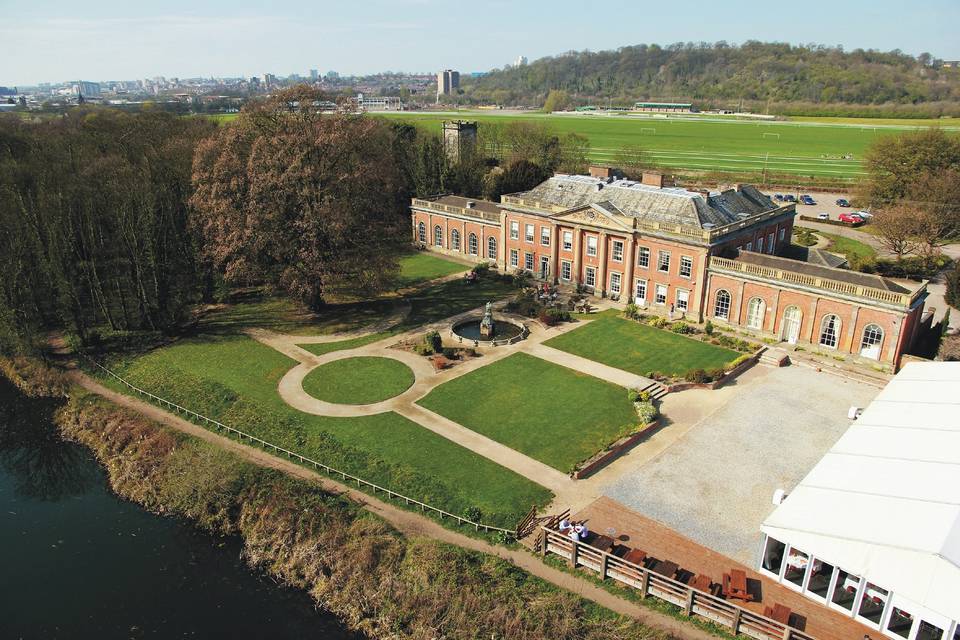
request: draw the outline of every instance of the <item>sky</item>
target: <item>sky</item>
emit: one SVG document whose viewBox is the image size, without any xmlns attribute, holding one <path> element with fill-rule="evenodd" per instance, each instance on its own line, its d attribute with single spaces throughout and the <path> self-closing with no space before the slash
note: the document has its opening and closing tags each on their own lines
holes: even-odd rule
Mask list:
<svg viewBox="0 0 960 640">
<path fill-rule="evenodd" d="M 960 0 L 926 0 L 906 4 L 903 0 L 842 0 L 766 1 L 738 0 L 673 2 L 633 0 L 624 3 L 514 0 L 366 0 L 351 2 L 319 0 L 29 0 L 0 0 L 0 85 L 18 86 L 83 79 L 96 81 L 167 77 L 192 77 L 308 74 L 309 69 L 359 75 L 387 71 L 431 72 L 448 67 L 468 73 L 502 67 L 522 55 L 534 59 L 573 50 L 601 50 L 642 43 L 725 41 L 733 45 L 748 40 L 841 45 L 845 48 L 899 49 L 910 54 L 928 52 L 938 59 L 960 59 L 960 39 L 955 30 L 960 21 Z"/>
</svg>

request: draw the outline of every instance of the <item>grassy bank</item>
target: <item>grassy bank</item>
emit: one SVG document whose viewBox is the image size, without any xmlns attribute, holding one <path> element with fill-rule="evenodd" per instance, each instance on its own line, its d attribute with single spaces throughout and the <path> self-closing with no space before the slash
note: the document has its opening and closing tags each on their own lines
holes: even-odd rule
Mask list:
<svg viewBox="0 0 960 640">
<path fill-rule="evenodd" d="M 548 638 L 631 640 L 666 637 L 539 579 L 498 558 L 419 537 L 405 537 L 383 521 L 344 498 L 326 493 L 311 483 L 253 465 L 210 444 L 189 438 L 73 387 L 69 399 L 55 416 L 63 436 L 89 447 L 107 471 L 114 492 L 157 513 L 185 517 L 212 533 L 239 535 L 244 543 L 244 555 L 251 566 L 265 571 L 285 583 L 308 591 L 315 600 L 350 626 L 375 638 L 516 638 L 522 640 Z"/>
</svg>

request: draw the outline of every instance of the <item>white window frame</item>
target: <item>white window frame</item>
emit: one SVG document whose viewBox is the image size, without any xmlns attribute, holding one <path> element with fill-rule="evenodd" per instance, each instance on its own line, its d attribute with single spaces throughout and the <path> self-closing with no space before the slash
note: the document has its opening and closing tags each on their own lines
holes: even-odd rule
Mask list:
<svg viewBox="0 0 960 640">
<path fill-rule="evenodd" d="M 524 235 L 524 241 L 528 243 L 535 243 L 535 224 L 525 224 Z"/>
<path fill-rule="evenodd" d="M 562 247 L 564 251 L 571 251 L 573 247 L 573 231 L 563 231 L 563 241 Z"/>
<path fill-rule="evenodd" d="M 560 279 L 564 281 L 570 281 L 572 277 L 572 265 L 571 261 L 567 260 L 563 260 L 561 263 L 560 275 Z"/>
<path fill-rule="evenodd" d="M 624 252 L 624 242 L 620 240 L 612 240 L 612 257 L 613 261 L 618 262 L 623 262 Z"/>
<path fill-rule="evenodd" d="M 660 306 L 664 306 L 666 305 L 669 292 L 669 286 L 665 284 L 655 284 L 654 304 Z"/>
<path fill-rule="evenodd" d="M 479 255 L 479 240 L 476 234 L 471 232 L 468 236 L 468 253 L 475 256 Z"/>
<path fill-rule="evenodd" d="M 618 296 L 622 293 L 622 274 L 619 272 L 610 272 L 610 292 Z"/>
<path fill-rule="evenodd" d="M 640 246 L 638 249 L 637 266 L 641 268 L 649 268 L 650 260 L 650 247 Z"/>
<path fill-rule="evenodd" d="M 881 358 L 885 333 L 882 327 L 876 323 L 868 323 L 864 328 L 861 334 L 861 339 L 858 354 L 860 356 L 873 359 L 872 356 L 867 355 L 863 355 L 864 348 L 867 340 L 867 332 L 872 328 L 876 329 L 870 332 L 873 334 L 878 334 L 876 341 L 871 340 L 870 346 L 876 345 L 877 349 L 877 353 L 876 360 L 880 360 Z"/>
<path fill-rule="evenodd" d="M 785 235 L 786 227 L 780 227 L 779 232 L 779 242 L 783 242 L 785 238 Z"/>
<path fill-rule="evenodd" d="M 693 262 L 693 258 L 689 256 L 682 255 L 680 258 L 679 267 L 679 275 L 684 278 L 688 279 L 692 277 Z"/>
<path fill-rule="evenodd" d="M 753 243 L 751 240 L 749 243 L 748 241 L 745 247 L 745 250 L 749 252 L 753 250 Z"/>
<path fill-rule="evenodd" d="M 457 229 L 452 229 L 450 236 L 450 248 L 453 250 L 460 251 L 460 231 Z"/>
<path fill-rule="evenodd" d="M 663 273 L 670 273 L 671 252 L 666 250 L 658 250 L 658 262 L 657 271 Z"/>
<path fill-rule="evenodd" d="M 510 221 L 510 239 L 519 240 L 520 226 L 519 221 Z"/>
<path fill-rule="evenodd" d="M 732 303 L 732 298 L 730 292 L 725 289 L 719 289 L 715 291 L 713 301 L 712 317 L 729 322 Z M 720 308 L 721 293 L 725 295 L 725 311 L 722 315 L 717 312 Z"/>
<path fill-rule="evenodd" d="M 596 267 L 588 266 L 585 269 L 585 273 L 584 284 L 589 287 L 596 288 Z"/>
<path fill-rule="evenodd" d="M 498 259 L 498 253 L 497 240 L 495 236 L 489 236 L 487 243 L 487 255 L 488 259 L 494 260 Z"/>
<path fill-rule="evenodd" d="M 830 349 L 838 349 L 842 333 L 842 322 L 839 315 L 830 313 L 823 316 L 820 323 L 818 334 L 818 340 L 817 344 L 822 347 Z M 823 340 L 826 331 L 827 321 L 830 318 L 835 318 L 836 320 L 833 332 L 833 345 L 825 344 Z"/>
<path fill-rule="evenodd" d="M 689 310 L 689 297 L 690 291 L 685 289 L 677 289 L 675 295 L 675 309 L 679 311 L 686 312 Z"/>
<path fill-rule="evenodd" d="M 438 247 L 443 247 L 443 228 L 439 225 L 435 225 L 434 230 L 434 245 Z"/>
<path fill-rule="evenodd" d="M 763 253 L 764 244 L 764 240 L 763 236 L 760 236 L 757 240 L 757 245 L 756 243 L 758 253 Z"/>
<path fill-rule="evenodd" d="M 418 239 L 422 244 L 426 244 L 426 224 L 421 220 L 418 224 Z"/>
<path fill-rule="evenodd" d="M 764 323 L 766 312 L 766 304 L 762 297 L 754 296 L 749 299 L 747 307 L 746 327 L 755 330 L 763 330 Z M 754 308 L 754 302 L 759 304 Z M 758 320 L 755 324 L 751 321 Z"/>
<path fill-rule="evenodd" d="M 643 306 L 647 303 L 648 281 L 645 279 L 636 278 L 634 285 L 634 302 L 639 305 Z M 642 289 L 642 295 L 640 294 Z"/>
<path fill-rule="evenodd" d="M 524 269 L 532 273 L 534 272 L 535 264 L 535 260 L 533 252 L 524 252 Z"/>
<path fill-rule="evenodd" d="M 516 249 L 510 249 L 510 267 L 519 267 L 519 251 Z"/>
<path fill-rule="evenodd" d="M 592 257 L 598 255 L 598 236 L 589 235 L 586 239 L 586 255 Z"/>
<path fill-rule="evenodd" d="M 770 232 L 767 237 L 767 241 L 768 253 L 773 255 L 775 248 L 775 234 L 772 232 Z"/>
<path fill-rule="evenodd" d="M 550 234 L 551 236 L 550 228 L 545 226 L 541 226 L 540 241 L 541 246 L 550 246 Z"/>
</svg>

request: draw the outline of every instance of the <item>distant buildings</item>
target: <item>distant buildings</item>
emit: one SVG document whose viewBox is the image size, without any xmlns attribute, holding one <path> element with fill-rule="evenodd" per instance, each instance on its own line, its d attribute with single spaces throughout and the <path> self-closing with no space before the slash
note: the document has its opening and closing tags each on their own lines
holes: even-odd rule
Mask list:
<svg viewBox="0 0 960 640">
<path fill-rule="evenodd" d="M 445 153 L 452 162 L 456 163 L 476 144 L 477 136 L 477 121 L 443 121 L 443 142 Z"/>
<path fill-rule="evenodd" d="M 317 80 L 319 76 L 318 70 L 316 69 L 310 69 L 309 72 L 310 79 L 313 81 Z"/>
<path fill-rule="evenodd" d="M 83 81 L 79 81 L 73 85 L 74 94 L 79 98 L 88 99 L 97 99 L 101 97 L 101 91 L 99 83 Z"/>
<path fill-rule="evenodd" d="M 362 93 L 358 93 L 352 101 L 354 103 L 355 111 L 403 111 L 403 105 L 399 97 L 391 96 L 366 96 Z"/>
<path fill-rule="evenodd" d="M 458 71 L 451 70 L 447 69 L 437 73 L 437 102 L 440 102 L 441 96 L 453 95 L 460 86 L 460 75 Z"/>
<path fill-rule="evenodd" d="M 526 56 L 520 55 L 517 59 L 514 66 L 519 67 L 526 66 L 528 62 L 528 60 Z"/>
</svg>

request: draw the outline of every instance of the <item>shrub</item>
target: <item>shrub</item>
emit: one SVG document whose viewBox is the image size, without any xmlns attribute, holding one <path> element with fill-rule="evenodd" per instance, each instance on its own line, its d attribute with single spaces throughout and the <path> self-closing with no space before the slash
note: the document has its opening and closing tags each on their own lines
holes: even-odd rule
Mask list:
<svg viewBox="0 0 960 640">
<path fill-rule="evenodd" d="M 468 348 L 464 350 L 464 352 L 468 357 L 477 357 L 478 353 L 476 349 L 472 348 Z"/>
<path fill-rule="evenodd" d="M 443 348 L 442 342 L 442 338 L 437 331 L 431 331 L 424 335 L 424 343 L 430 346 L 433 353 L 441 352 Z"/>
<path fill-rule="evenodd" d="M 638 305 L 631 303 L 626 305 L 624 312 L 624 317 L 631 319 L 636 319 L 640 316 Z"/>
<path fill-rule="evenodd" d="M 699 368 L 688 371 L 684 376 L 684 379 L 690 382 L 699 383 L 703 383 L 708 381 L 708 376 L 704 369 Z"/>
<path fill-rule="evenodd" d="M 463 513 L 463 517 L 469 520 L 476 522 L 480 522 L 483 515 L 482 510 L 475 506 L 472 506 L 465 509 Z"/>
<path fill-rule="evenodd" d="M 648 324 L 653 327 L 657 328 L 661 328 L 665 327 L 667 323 L 665 319 L 661 317 L 656 316 L 656 317 L 651 318 Z"/>
<path fill-rule="evenodd" d="M 555 319 L 555 322 L 567 322 L 571 320 L 571 315 L 569 311 L 558 308 L 551 308 L 546 311 L 547 315 Z"/>
<path fill-rule="evenodd" d="M 628 391 L 628 398 L 630 402 L 635 403 L 647 403 L 651 402 L 651 395 L 649 391 L 640 391 L 632 389 Z"/>
<path fill-rule="evenodd" d="M 900 260 L 878 259 L 866 268 L 864 264 L 860 266 L 859 270 L 888 277 L 907 278 L 918 280 L 932 278 L 950 263 L 948 257 L 940 255 L 931 257 L 923 256 L 911 256 L 905 257 Z"/>
<path fill-rule="evenodd" d="M 651 402 L 639 402 L 635 404 L 636 412 L 640 422 L 643 426 L 655 420 L 659 414 L 657 407 Z"/>
<path fill-rule="evenodd" d="M 729 365 L 731 369 L 734 368 L 747 361 L 750 360 L 751 356 L 746 354 L 738 357 L 732 361 L 730 365 Z"/>
<path fill-rule="evenodd" d="M 709 336 L 712 336 L 714 331 L 714 327 L 713 323 L 709 320 L 705 323 L 704 329 L 705 333 Z"/>
<path fill-rule="evenodd" d="M 529 279 L 529 274 L 524 270 L 518 270 L 512 277 L 513 285 L 519 288 L 525 287 Z"/>
<path fill-rule="evenodd" d="M 946 276 L 946 286 L 945 299 L 948 305 L 955 308 L 960 307 L 960 262 L 958 262 L 950 272 Z"/>
<path fill-rule="evenodd" d="M 450 347 L 442 347 L 442 353 L 446 358 L 450 359 L 454 359 L 458 358 L 458 352 L 456 348 Z"/>
<path fill-rule="evenodd" d="M 706 372 L 708 376 L 711 380 L 718 380 L 724 376 L 726 372 L 723 367 L 716 367 L 718 368 L 713 368 Z"/>
<path fill-rule="evenodd" d="M 434 351 L 433 347 L 425 342 L 421 342 L 415 344 L 413 348 L 414 352 L 422 356 L 428 356 L 433 355 Z"/>
<path fill-rule="evenodd" d="M 685 322 L 681 321 L 673 324 L 670 328 L 671 331 L 678 334 L 685 335 L 691 334 L 695 332 L 695 328 Z"/>
<path fill-rule="evenodd" d="M 538 317 L 539 321 L 546 325 L 550 327 L 554 326 L 558 323 L 558 319 L 547 311 L 542 311 Z"/>
<path fill-rule="evenodd" d="M 478 276 L 482 276 L 487 274 L 490 269 L 490 263 L 485 262 L 474 265 L 471 271 Z"/>
</svg>

